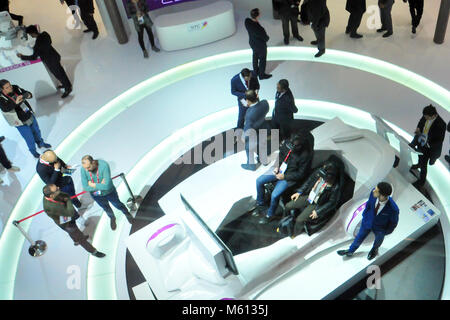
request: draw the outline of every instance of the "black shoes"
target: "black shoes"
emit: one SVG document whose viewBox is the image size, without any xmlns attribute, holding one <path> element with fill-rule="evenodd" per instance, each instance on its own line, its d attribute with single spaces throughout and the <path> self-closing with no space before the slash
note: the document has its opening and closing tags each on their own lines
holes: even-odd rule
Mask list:
<svg viewBox="0 0 450 320">
<path fill-rule="evenodd" d="M 325 52 L 325 50 L 319 50 L 318 53 L 315 54 L 315 57 L 318 58 L 322 56 Z"/>
<path fill-rule="evenodd" d="M 93 30 L 89 29 L 87 29 L 82 32 L 85 33 L 93 32 Z"/>
<path fill-rule="evenodd" d="M 94 33 L 92 37 L 92 39 L 96 40 L 95 39 L 99 36 L 99 31 L 94 31 Z"/>
<path fill-rule="evenodd" d="M 5 139 L 4 135 L 3 137 L 2 135 L 0 138 L 0 143 L 4 141 Z"/>
<path fill-rule="evenodd" d="M 372 249 L 368 254 L 367 259 L 370 260 L 374 259 L 378 254 L 378 250 L 377 249 L 375 250 Z"/>
<path fill-rule="evenodd" d="M 412 26 L 412 33 L 415 34 L 416 34 L 416 27 L 414 26 Z"/>
<path fill-rule="evenodd" d="M 256 209 L 253 211 L 252 216 L 256 217 L 262 215 L 266 216 L 268 208 L 267 206 L 263 205 L 258 205 Z"/>
<path fill-rule="evenodd" d="M 348 250 L 341 250 L 337 251 L 337 254 L 341 256 L 353 257 L 351 256 L 353 256 L 353 252 L 351 252 Z"/>
<path fill-rule="evenodd" d="M 318 41 L 314 40 L 315 41 L 311 41 L 310 44 L 313 45 L 317 45 L 318 43 Z"/>
<path fill-rule="evenodd" d="M 94 253 L 92 253 L 95 257 L 102 258 L 106 256 L 105 254 L 96 250 Z"/>
<path fill-rule="evenodd" d="M 60 97 L 64 99 L 65 98 L 72 92 L 72 88 L 66 88 L 62 96 Z"/>
<path fill-rule="evenodd" d="M 410 169 L 412 170 L 416 170 L 419 169 L 420 165 L 419 167 L 419 164 L 414 164 L 416 165 L 412 165 Z"/>
<path fill-rule="evenodd" d="M 383 34 L 383 38 L 385 38 L 389 37 L 394 33 L 392 32 L 385 32 L 387 33 Z"/>
<path fill-rule="evenodd" d="M 375 30 L 379 33 L 386 31 L 387 31 L 387 29 L 382 28 Z"/>
<path fill-rule="evenodd" d="M 284 39 L 284 43 L 285 45 L 289 45 L 289 40 L 288 39 Z"/>
<path fill-rule="evenodd" d="M 258 222 L 260 224 L 266 224 L 274 220 L 276 218 L 273 215 L 271 216 L 264 215 Z"/>
<path fill-rule="evenodd" d="M 350 36 L 350 38 L 359 39 L 363 37 L 363 35 L 359 34 L 355 32 L 356 33 L 352 33 Z"/>
<path fill-rule="evenodd" d="M 156 52 L 160 52 L 160 49 L 158 47 L 154 46 L 152 46 L 152 50 Z"/>
<path fill-rule="evenodd" d="M 36 152 L 35 152 L 33 153 L 32 153 L 35 158 L 39 159 L 40 158 L 40 154 Z"/>
<path fill-rule="evenodd" d="M 304 40 L 300 35 L 294 37 L 296 38 L 296 39 L 301 42 Z"/>
<path fill-rule="evenodd" d="M 41 144 L 39 144 L 39 148 L 49 148 L 53 147 L 49 144 L 44 142 Z"/>
<path fill-rule="evenodd" d="M 345 34 L 349 34 L 350 32 L 350 28 L 348 27 L 346 27 Z"/>
<path fill-rule="evenodd" d="M 148 58 L 149 56 L 148 51 L 146 50 L 143 51 L 144 58 Z"/>
<path fill-rule="evenodd" d="M 241 164 L 241 167 L 245 170 L 255 171 L 257 169 L 257 165 L 255 164 Z"/>
<path fill-rule="evenodd" d="M 114 218 L 110 220 L 110 224 L 111 228 L 113 231 L 116 230 L 117 226 L 116 223 L 116 219 Z"/>
<path fill-rule="evenodd" d="M 260 80 L 268 79 L 272 77 L 272 74 L 264 74 L 260 76 L 259 77 Z"/>
</svg>

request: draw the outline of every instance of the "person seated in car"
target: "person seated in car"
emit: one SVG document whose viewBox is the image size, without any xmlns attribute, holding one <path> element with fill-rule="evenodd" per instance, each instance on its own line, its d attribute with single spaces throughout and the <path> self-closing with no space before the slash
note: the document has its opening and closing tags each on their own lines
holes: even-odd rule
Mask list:
<svg viewBox="0 0 450 320">
<path fill-rule="evenodd" d="M 339 176 L 339 170 L 333 162 L 327 161 L 324 165 L 318 168 L 313 172 L 302 186 L 291 197 L 291 201 L 284 207 L 286 212 L 296 217 L 295 228 L 295 234 L 301 233 L 305 229 L 305 225 L 314 224 L 316 231 L 325 225 L 334 213 L 340 199 L 341 192 L 341 188 Z"/>
<path fill-rule="evenodd" d="M 279 200 L 283 193 L 289 188 L 294 187 L 303 180 L 307 173 L 310 169 L 313 152 L 313 138 L 310 132 L 304 132 L 295 134 L 288 140 L 280 146 L 280 152 L 277 167 L 268 171 L 259 177 L 256 182 L 257 194 L 257 207 L 253 215 L 264 215 L 257 223 L 266 224 L 273 220 L 275 212 L 278 207 Z M 272 183 L 276 186 L 272 192 L 269 207 L 265 206 L 264 200 L 265 192 L 265 184 Z"/>
</svg>

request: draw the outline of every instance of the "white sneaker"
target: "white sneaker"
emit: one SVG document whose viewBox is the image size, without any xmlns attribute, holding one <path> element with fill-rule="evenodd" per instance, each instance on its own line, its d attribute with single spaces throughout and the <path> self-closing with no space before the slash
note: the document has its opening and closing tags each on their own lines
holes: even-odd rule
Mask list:
<svg viewBox="0 0 450 320">
<path fill-rule="evenodd" d="M 15 166 L 13 166 L 9 169 L 7 170 L 10 172 L 19 172 L 20 170 L 20 168 Z"/>
</svg>

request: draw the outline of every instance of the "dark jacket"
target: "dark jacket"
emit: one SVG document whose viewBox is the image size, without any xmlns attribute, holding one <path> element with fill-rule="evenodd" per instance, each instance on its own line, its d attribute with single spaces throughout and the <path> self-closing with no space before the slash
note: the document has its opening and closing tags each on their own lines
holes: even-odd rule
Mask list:
<svg viewBox="0 0 450 320">
<path fill-rule="evenodd" d="M 273 113 L 273 118 L 279 121 L 283 121 L 290 120 L 294 119 L 294 113 L 298 112 L 298 109 L 295 104 L 295 100 L 293 94 L 289 88 L 281 97 L 279 92 L 276 93 L 275 105 Z"/>
<path fill-rule="evenodd" d="M 347 0 L 345 10 L 351 13 L 356 12 L 360 12 L 362 13 L 366 11 L 366 0 Z"/>
<path fill-rule="evenodd" d="M 382 4 L 386 6 L 393 5 L 391 4 L 395 3 L 395 0 L 379 0 L 378 3 L 379 5 Z"/>
<path fill-rule="evenodd" d="M 60 225 L 60 216 L 67 217 L 74 217 L 76 212 L 71 201 L 70 196 L 66 193 L 60 192 L 58 196 L 53 200 L 57 202 L 56 203 L 47 199 L 46 197 L 43 197 L 43 202 L 44 210 L 49 217 L 52 218 L 57 225 Z"/>
<path fill-rule="evenodd" d="M 52 43 L 51 37 L 48 33 L 44 31 L 37 36 L 35 44 L 33 50 L 33 54 L 28 56 L 22 56 L 22 60 L 36 60 L 39 56 L 43 62 L 47 64 L 58 63 L 61 58 L 58 52 L 53 48 Z"/>
<path fill-rule="evenodd" d="M 363 216 L 361 227 L 362 227 L 376 231 L 381 231 L 386 233 L 384 234 L 389 234 L 393 232 L 396 227 L 398 223 L 399 217 L 399 208 L 390 196 L 386 204 L 380 212 L 375 216 L 375 206 L 377 198 L 373 197 L 373 189 L 370 193 L 369 199 L 366 204 L 366 207 L 362 214 L 362 218 Z"/>
<path fill-rule="evenodd" d="M 280 17 L 284 17 L 297 16 L 299 13 L 298 6 L 300 2 L 299 0 L 276 0 L 274 3 L 274 7 L 276 11 L 278 11 Z"/>
<path fill-rule="evenodd" d="M 236 96 L 238 99 L 238 103 L 240 107 L 241 105 L 240 99 L 245 99 L 245 93 L 246 89 L 240 78 L 240 73 L 236 75 L 231 79 L 231 94 Z M 254 71 L 250 71 L 252 75 L 249 82 L 249 90 L 258 90 L 260 89 L 260 85 L 256 74 Z"/>
<path fill-rule="evenodd" d="M 308 8 L 308 15 L 309 19 L 312 24 L 312 28 L 314 29 L 318 29 L 326 27 L 328 27 L 330 22 L 330 16 L 329 11 L 326 4 L 326 0 L 309 0 L 307 10 Z"/>
<path fill-rule="evenodd" d="M 36 170 L 38 174 L 42 180 L 45 184 L 54 184 L 60 188 L 61 188 L 66 185 L 66 182 L 63 176 L 62 171 L 56 171 L 54 168 L 53 163 L 48 165 L 41 163 L 39 159 L 36 166 Z M 61 162 L 61 169 L 66 168 L 67 168 L 66 164 L 62 160 L 58 158 L 57 161 Z"/>
<path fill-rule="evenodd" d="M 441 156 L 443 144 L 445 137 L 446 124 L 442 118 L 438 115 L 431 126 L 428 132 L 428 138 L 427 142 L 430 147 L 430 165 L 433 165 L 437 159 Z M 423 131 L 426 120 L 423 116 L 419 122 L 417 126 L 422 133 Z"/>
<path fill-rule="evenodd" d="M 0 12 L 5 11 L 9 12 L 9 0 L 0 0 Z"/>
<path fill-rule="evenodd" d="M 317 206 L 315 210 L 318 215 L 318 219 L 313 222 L 319 222 L 335 211 L 338 205 L 340 199 L 341 189 L 338 181 L 331 186 L 326 186 L 324 190 L 320 196 L 317 201 Z M 299 193 L 306 196 L 310 193 L 312 189 L 320 177 L 319 173 L 320 167 L 314 171 L 297 191 Z"/>
<path fill-rule="evenodd" d="M 287 161 L 287 168 L 284 174 L 285 179 L 288 184 L 288 188 L 294 187 L 299 185 L 305 180 L 306 174 L 310 171 L 313 154 L 308 148 L 304 148 L 300 153 L 296 153 L 292 152 L 291 153 Z M 280 147 L 280 151 L 279 158 L 278 167 L 280 167 L 287 155 L 290 150 L 284 142 Z"/>
<path fill-rule="evenodd" d="M 245 26 L 248 32 L 249 36 L 249 41 L 250 47 L 254 50 L 266 50 L 267 48 L 267 43 L 269 39 L 269 37 L 266 32 L 264 28 L 257 22 L 256 22 L 249 18 L 246 18 L 245 22 Z"/>
<path fill-rule="evenodd" d="M 15 104 L 15 98 L 16 98 L 15 94 L 19 95 L 23 95 L 27 93 L 32 97 L 32 94 L 16 85 L 12 85 L 13 89 L 13 93 L 9 95 L 12 99 L 9 98 L 0 91 L 0 107 L 3 112 L 9 112 L 15 110 L 19 119 L 23 122 L 29 120 L 32 116 L 33 111 L 28 101 L 24 99 L 22 103 L 28 107 L 29 111 L 25 112 L 20 105 Z"/>
<path fill-rule="evenodd" d="M 258 103 L 251 107 L 249 107 L 246 113 L 244 125 L 244 133 L 248 130 L 253 129 L 257 130 L 261 128 L 265 120 L 265 118 L 269 110 L 269 105 L 267 101 L 268 100 L 262 100 L 258 102 Z"/>
<path fill-rule="evenodd" d="M 80 11 L 87 13 L 94 13 L 95 8 L 94 5 L 93 0 L 78 0 L 78 5 L 80 9 Z"/>
</svg>

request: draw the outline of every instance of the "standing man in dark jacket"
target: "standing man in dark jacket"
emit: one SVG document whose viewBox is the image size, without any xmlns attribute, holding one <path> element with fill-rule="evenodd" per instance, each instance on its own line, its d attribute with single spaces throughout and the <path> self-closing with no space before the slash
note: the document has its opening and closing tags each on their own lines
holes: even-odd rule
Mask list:
<svg viewBox="0 0 450 320">
<path fill-rule="evenodd" d="M 373 189 L 366 204 L 365 209 L 362 214 L 362 224 L 356 237 L 348 250 L 340 250 L 336 252 L 340 255 L 343 256 L 351 257 L 369 234 L 372 231 L 375 235 L 375 240 L 373 246 L 368 255 L 368 260 L 371 260 L 376 257 L 378 253 L 378 249 L 381 245 L 384 239 L 385 235 L 391 234 L 395 229 L 398 223 L 399 217 L 399 208 L 390 196 L 392 193 L 392 186 L 386 182 L 380 182 L 375 189 Z"/>
<path fill-rule="evenodd" d="M 294 113 L 298 112 L 298 109 L 295 104 L 295 100 L 293 95 L 289 87 L 289 82 L 285 79 L 281 79 L 277 85 L 277 90 L 275 98 L 275 106 L 273 111 L 271 123 L 272 129 L 279 129 L 280 131 L 279 137 L 281 142 L 290 137 L 291 130 L 291 126 L 294 119 Z"/>
<path fill-rule="evenodd" d="M 3 148 L 1 143 L 5 140 L 5 137 L 4 136 L 0 136 L 0 163 L 4 168 L 10 172 L 16 172 L 20 171 L 20 168 L 13 166 L 9 159 L 8 159 L 6 154 Z M 0 177 L 0 184 L 4 182 L 3 181 Z"/>
<path fill-rule="evenodd" d="M 36 118 L 30 104 L 26 100 L 32 98 L 32 94 L 16 85 L 12 85 L 8 80 L 2 79 L 0 82 L 0 107 L 3 114 L 10 126 L 16 127 L 24 139 L 30 151 L 36 159 L 41 156 L 36 150 L 36 143 L 39 148 L 51 148 L 51 145 L 44 142 L 42 138 L 40 129 Z"/>
<path fill-rule="evenodd" d="M 257 76 L 255 72 L 248 69 L 249 68 L 243 68 L 240 73 L 234 76 L 231 80 L 231 94 L 237 97 L 238 104 L 239 108 L 239 113 L 237 125 L 237 129 L 243 129 L 244 127 L 245 116 L 248 109 L 247 103 L 245 97 L 245 92 L 248 90 L 253 90 L 258 93 L 260 86 Z"/>
<path fill-rule="evenodd" d="M 260 12 L 258 8 L 256 8 L 251 10 L 250 14 L 251 18 L 246 18 L 245 22 L 245 26 L 248 32 L 249 36 L 249 42 L 251 49 L 252 47 L 253 55 L 252 59 L 253 65 L 253 69 L 258 75 L 260 80 L 267 79 L 273 76 L 265 73 L 266 66 L 267 52 L 267 44 L 269 37 L 266 32 L 264 28 L 259 24 L 258 20 L 260 16 Z"/>
<path fill-rule="evenodd" d="M 350 14 L 348 22 L 346 29 L 346 34 L 350 34 L 350 37 L 357 39 L 364 37 L 356 32 L 360 25 L 363 15 L 366 10 L 366 0 L 347 0 L 346 5 L 346 9 Z"/>
<path fill-rule="evenodd" d="M 70 175 L 65 175 L 63 174 L 70 171 L 70 167 L 66 165 L 64 161 L 59 158 L 53 150 L 46 150 L 40 157 L 39 161 L 37 162 L 36 169 L 37 173 L 45 184 L 53 184 L 57 186 L 61 191 L 66 193 L 70 196 L 74 196 L 76 195 L 74 186 L 73 181 Z M 74 197 L 72 200 L 73 204 L 79 209 L 82 205 L 78 198 Z"/>
<path fill-rule="evenodd" d="M 444 155 L 446 156 L 444 157 L 448 164 L 450 165 L 450 149 L 448 155 Z M 447 125 L 447 131 L 450 132 L 450 120 Z"/>
<path fill-rule="evenodd" d="M 299 14 L 299 9 L 298 7 L 301 1 L 297 0 L 279 0 L 276 2 L 278 5 L 278 10 L 280 17 L 282 21 L 282 25 L 284 40 L 284 42 L 287 46 L 289 43 L 290 34 L 289 29 L 289 24 L 291 24 L 292 31 L 293 37 L 300 41 L 303 41 L 303 38 L 299 35 L 297 18 Z"/>
<path fill-rule="evenodd" d="M 317 58 L 321 56 L 325 53 L 325 37 L 326 29 L 329 25 L 330 21 L 330 16 L 329 11 L 326 4 L 326 0 L 308 0 L 308 15 L 311 22 L 311 27 L 316 37 L 316 40 L 311 42 L 312 45 L 317 45 L 319 50 L 315 57 Z"/>
<path fill-rule="evenodd" d="M 393 0 L 379 0 L 378 3 L 380 10 L 380 16 L 382 25 L 380 29 L 376 31 L 380 33 L 386 31 L 386 33 L 382 35 L 385 39 L 393 34 L 393 26 L 391 13 L 393 5 L 395 1 Z"/>
<path fill-rule="evenodd" d="M 413 141 L 409 144 L 413 148 L 415 148 L 423 154 L 419 156 L 419 162 L 411 167 L 411 171 L 420 168 L 420 177 L 413 185 L 417 188 L 421 187 L 425 184 L 427 173 L 428 161 L 432 166 L 441 155 L 443 144 L 445 137 L 446 126 L 444 120 L 439 116 L 435 107 L 430 104 L 423 109 L 423 116 L 418 123 Z"/>
<path fill-rule="evenodd" d="M 44 186 L 43 190 L 44 198 L 43 197 L 44 210 L 49 217 L 62 229 L 67 232 L 74 242 L 74 245 L 80 245 L 88 252 L 97 257 L 101 258 L 105 256 L 105 254 L 96 250 L 87 240 L 89 236 L 82 233 L 75 222 L 80 216 L 75 210 L 68 194 L 61 192 L 57 186 L 53 184 Z"/>
<path fill-rule="evenodd" d="M 412 20 L 412 33 L 414 34 L 416 33 L 416 29 L 419 25 L 423 14 L 424 4 L 424 0 L 403 0 L 404 3 L 409 2 L 409 7 Z"/>
<path fill-rule="evenodd" d="M 29 25 L 26 29 L 27 34 L 36 39 L 32 55 L 26 56 L 19 53 L 16 55 L 23 60 L 36 60 L 39 56 L 43 62 L 47 67 L 50 72 L 62 83 L 57 89 L 64 88 L 64 94 L 60 97 L 65 98 L 71 93 L 72 89 L 72 85 L 65 71 L 60 62 L 61 58 L 58 52 L 54 49 L 52 45 L 52 41 L 50 35 L 46 32 L 39 33 L 37 27 L 33 25 Z"/>
<path fill-rule="evenodd" d="M 256 182 L 257 194 L 257 208 L 255 212 L 256 215 L 263 215 L 259 221 L 260 224 L 266 224 L 273 220 L 275 212 L 278 207 L 279 199 L 286 190 L 295 186 L 302 182 L 308 171 L 310 170 L 312 157 L 312 151 L 309 145 L 308 138 L 305 134 L 295 134 L 290 141 L 281 145 L 278 161 L 278 165 L 272 171 L 270 170 L 258 178 Z M 264 185 L 268 183 L 274 183 L 275 187 L 271 194 L 270 206 L 267 208 L 264 202 L 264 196 L 265 192 Z"/>
<path fill-rule="evenodd" d="M 286 204 L 285 211 L 297 218 L 295 225 L 297 229 L 296 235 L 300 233 L 305 229 L 305 224 L 311 223 L 322 226 L 331 218 L 331 214 L 334 213 L 339 202 L 341 193 L 341 186 L 338 177 L 338 169 L 330 163 L 325 163 L 324 165 L 316 169 L 295 193 L 291 197 L 291 201 Z"/>
<path fill-rule="evenodd" d="M 14 14 L 10 12 L 9 5 L 9 0 L 0 0 L 0 12 L 7 11 L 10 15 L 11 19 L 14 20 L 18 21 L 19 26 L 23 25 L 23 16 Z"/>
<path fill-rule="evenodd" d="M 93 32 L 93 34 L 92 39 L 96 39 L 98 37 L 99 33 L 98 28 L 96 22 L 94 18 L 94 12 L 95 8 L 94 5 L 93 0 L 75 0 L 75 5 L 78 5 L 80 9 L 80 16 L 84 24 L 86 25 L 87 29 L 83 31 L 84 33 Z"/>
<path fill-rule="evenodd" d="M 259 131 L 263 126 L 267 114 L 269 110 L 269 105 L 266 99 L 259 101 L 258 94 L 253 90 L 248 90 L 246 93 L 246 100 L 248 107 L 245 118 L 244 127 L 244 132 L 243 136 L 245 143 L 245 148 L 247 156 L 247 164 L 241 164 L 242 169 L 255 171 L 257 166 L 255 162 L 254 155 L 255 151 L 258 157 L 257 161 L 259 164 L 259 140 L 258 142 Z"/>
</svg>

